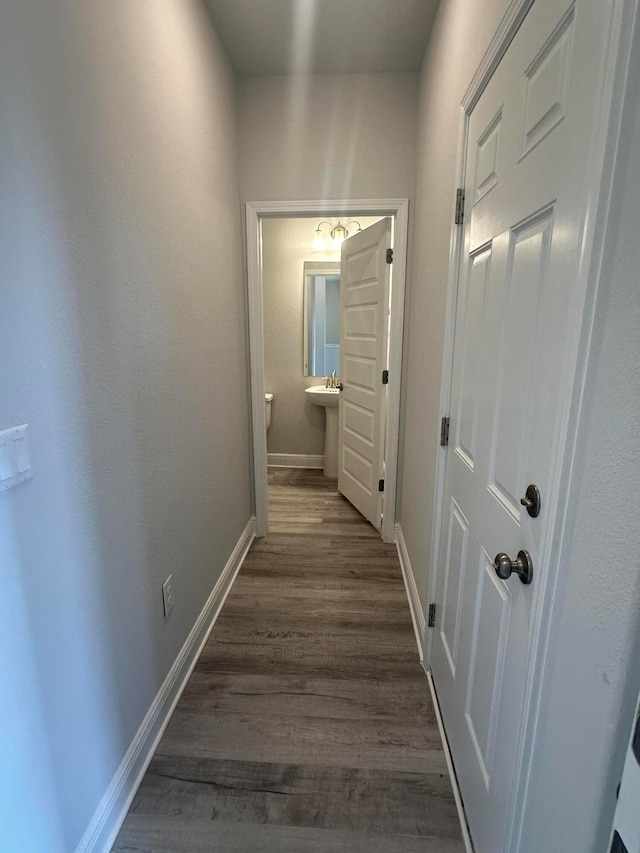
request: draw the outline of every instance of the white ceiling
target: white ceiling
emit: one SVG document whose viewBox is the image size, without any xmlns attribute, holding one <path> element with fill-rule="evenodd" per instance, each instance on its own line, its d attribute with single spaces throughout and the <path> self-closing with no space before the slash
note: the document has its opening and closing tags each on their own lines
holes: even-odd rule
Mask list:
<svg viewBox="0 0 640 853">
<path fill-rule="evenodd" d="M 338 73 L 416 71 L 420 68 L 431 24 L 438 0 L 204 0 L 236 72 L 240 75 L 271 75 L 301 73 Z"/>
</svg>

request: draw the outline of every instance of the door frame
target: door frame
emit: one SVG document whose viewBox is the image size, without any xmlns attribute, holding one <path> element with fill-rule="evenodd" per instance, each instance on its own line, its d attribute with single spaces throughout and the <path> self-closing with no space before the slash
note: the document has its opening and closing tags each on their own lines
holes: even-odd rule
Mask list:
<svg viewBox="0 0 640 853">
<path fill-rule="evenodd" d="M 391 378 L 388 386 L 385 439 L 385 487 L 383 505 L 382 539 L 386 542 L 395 542 L 396 509 L 401 384 L 407 256 L 409 200 L 405 198 L 391 199 L 282 201 L 246 202 L 246 242 L 250 380 L 256 534 L 260 538 L 268 533 L 267 450 L 264 392 L 264 331 L 262 233 L 261 223 L 263 218 L 302 217 L 308 218 L 325 217 L 389 216 L 393 218 L 394 251 L 389 326 L 389 369 Z M 401 318 L 402 322 L 394 325 L 393 318 Z"/>
<path fill-rule="evenodd" d="M 556 546 L 545 577 L 538 590 L 529 659 L 527 663 L 524 711 L 520 734 L 515 776 L 516 780 L 508 818 L 505 849 L 516 853 L 520 850 L 527 797 L 527 783 L 535 748 L 539 711 L 549 680 L 550 663 L 553 659 L 555 631 L 561 608 L 553 604 L 559 580 L 559 569 L 568 554 L 569 542 L 564 530 L 570 529 L 575 510 L 567 501 L 577 472 L 575 462 L 582 406 L 604 249 L 609 235 L 613 177 L 619 140 L 624 98 L 629 72 L 634 24 L 639 0 L 613 0 L 611 25 L 598 108 L 597 133 L 591 143 L 589 180 L 584 230 L 579 266 L 579 281 L 585 292 L 583 315 L 573 318 L 570 331 L 574 377 L 570 398 L 561 427 L 566 439 L 558 460 L 562 486 L 547 504 L 556 515 L 551 527 Z M 461 101 L 456 164 L 456 180 L 450 196 L 455 200 L 457 188 L 466 186 L 465 168 L 470 115 L 535 0 L 511 0 L 503 18 Z M 464 246 L 464 228 L 455 225 L 452 204 L 448 283 L 439 416 L 450 417 L 456 309 Z M 436 601 L 444 504 L 447 448 L 437 447 L 429 579 L 425 607 Z M 426 630 L 423 666 L 430 672 L 434 632 Z"/>
</svg>

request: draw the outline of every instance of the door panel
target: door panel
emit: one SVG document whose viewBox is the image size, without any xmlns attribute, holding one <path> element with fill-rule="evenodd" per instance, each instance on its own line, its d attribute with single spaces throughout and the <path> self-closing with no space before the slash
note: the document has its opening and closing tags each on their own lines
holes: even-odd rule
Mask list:
<svg viewBox="0 0 640 853">
<path fill-rule="evenodd" d="M 477 203 L 491 190 L 498 184 L 498 172 L 500 141 L 502 121 L 502 109 L 500 109 L 487 128 L 481 135 L 477 143 L 477 164 L 475 182 L 475 191 L 473 195 L 473 204 Z"/>
<path fill-rule="evenodd" d="M 504 330 L 516 330 L 518 357 L 514 357 L 511 335 L 504 335 L 499 343 L 500 353 L 495 410 L 495 420 L 491 438 L 491 461 L 489 475 L 489 489 L 509 513 L 518 521 L 522 510 L 519 500 L 522 495 L 522 482 L 526 467 L 532 395 L 522 393 L 522 388 L 529 388 L 533 380 L 539 339 L 537 323 L 540 301 L 544 298 L 553 218 L 550 210 L 532 223 L 511 232 L 510 260 L 502 298 L 506 307 L 503 323 Z"/>
<path fill-rule="evenodd" d="M 347 306 L 345 317 L 345 332 L 348 338 L 375 342 L 378 323 L 378 305 L 356 305 L 354 306 Z M 368 286 L 360 295 L 366 298 L 371 296 Z"/>
<path fill-rule="evenodd" d="M 459 645 L 460 623 L 460 597 L 464 584 L 467 557 L 468 531 L 468 521 L 453 498 L 450 509 L 447 553 L 444 571 L 444 585 L 441 618 L 441 629 L 440 636 L 452 676 L 455 677 L 455 672 Z"/>
<path fill-rule="evenodd" d="M 478 586 L 476 597 L 478 605 L 470 651 L 471 662 L 465 713 L 468 728 L 485 785 L 488 790 L 490 781 L 499 707 L 499 702 L 506 651 L 510 610 L 510 591 L 495 575 L 492 558 L 482 548 L 477 572 Z"/>
<path fill-rule="evenodd" d="M 349 387 L 354 391 L 359 390 L 371 395 L 375 394 L 376 368 L 376 361 L 375 357 L 363 357 L 346 354 L 343 360 L 340 374 L 345 385 L 348 383 Z M 375 410 L 371 407 L 365 409 L 371 413 Z"/>
<path fill-rule="evenodd" d="M 526 82 L 524 100 L 522 153 L 523 157 L 565 118 L 565 107 L 569 94 L 569 79 L 575 15 L 575 8 L 573 4 L 542 48 L 526 70 L 524 75 Z"/>
<path fill-rule="evenodd" d="M 557 460 L 567 437 L 563 432 L 574 376 L 577 342 L 568 331 L 570 317 L 582 315 L 585 294 L 579 278 L 590 164 L 588 140 L 594 136 L 611 10 L 610 0 L 579 0 L 558 4 L 557 0 L 536 0 L 469 117 L 466 164 L 468 209 L 465 219 L 455 323 L 451 403 L 451 440 L 447 457 L 432 670 L 476 853 L 506 853 L 509 808 L 516 783 L 525 687 L 534 623 L 540 603 L 537 592 L 551 556 L 553 521 L 547 502 L 559 489 Z M 529 550 L 534 562 L 534 583 L 525 586 L 515 573 L 506 581 L 498 578 L 492 562 L 500 551 L 515 560 L 520 549 Z M 541 490 L 543 511 L 532 519 L 520 503 L 529 482 Z"/>
<path fill-rule="evenodd" d="M 454 419 L 455 441 L 456 451 L 472 470 L 473 469 L 476 450 L 479 406 L 482 393 L 480 382 L 478 353 L 482 348 L 485 298 L 488 286 L 491 266 L 491 246 L 487 246 L 471 258 L 469 279 L 460 296 L 463 303 L 463 313 L 461 320 L 464 329 L 461 359 L 460 394 L 454 404 L 457 415 Z"/>
<path fill-rule="evenodd" d="M 382 515 L 382 496 L 378 489 L 378 481 L 383 478 L 383 454 L 385 415 L 385 388 L 382 384 L 382 372 L 387 362 L 389 287 L 390 281 L 389 266 L 386 262 L 386 252 L 390 245 L 391 219 L 384 219 L 345 241 L 342 247 L 341 278 L 341 318 L 340 351 L 343 390 L 340 397 L 338 489 L 375 527 L 380 528 Z"/>
<path fill-rule="evenodd" d="M 355 438 L 365 442 L 373 448 L 374 436 L 375 419 L 370 411 L 350 401 L 344 402 L 344 429 L 347 431 Z"/>
</svg>

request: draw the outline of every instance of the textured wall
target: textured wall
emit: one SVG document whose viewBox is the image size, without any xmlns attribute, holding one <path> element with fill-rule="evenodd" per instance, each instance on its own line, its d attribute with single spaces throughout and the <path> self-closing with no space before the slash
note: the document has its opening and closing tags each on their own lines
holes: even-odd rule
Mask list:
<svg viewBox="0 0 640 853">
<path fill-rule="evenodd" d="M 272 406 L 272 422 L 268 437 L 268 452 L 277 453 L 323 455 L 325 415 L 321 408 L 309 402 L 303 388 L 319 383 L 318 378 L 303 375 L 303 265 L 305 261 L 340 261 L 340 251 L 333 249 L 319 251 L 312 248 L 313 235 L 319 218 L 264 218 L 263 223 L 263 258 L 265 390 L 276 394 Z M 358 217 L 363 229 L 380 217 Z"/>
<path fill-rule="evenodd" d="M 0 341 L 0 427 L 30 423 L 34 479 L 0 497 L 0 557 L 4 611 L 0 626 L 3 684 L 0 699 L 0 848 L 23 853 L 68 853 L 74 849 L 249 518 L 250 508 L 249 438 L 244 293 L 241 274 L 240 209 L 237 192 L 234 79 L 199 0 L 4 0 L 0 9 L 0 192 Z M 162 616 L 161 582 L 173 572 L 176 604 L 168 622 Z"/>
<path fill-rule="evenodd" d="M 243 201 L 267 200 L 413 197 L 414 183 L 418 75 L 409 73 L 276 77 L 244 77 L 239 79 L 240 184 Z"/>
</svg>

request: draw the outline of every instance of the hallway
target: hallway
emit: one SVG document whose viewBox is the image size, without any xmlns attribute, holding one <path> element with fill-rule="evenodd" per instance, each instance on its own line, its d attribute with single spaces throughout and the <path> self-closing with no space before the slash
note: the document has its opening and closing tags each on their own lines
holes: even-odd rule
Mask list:
<svg viewBox="0 0 640 853">
<path fill-rule="evenodd" d="M 113 850 L 119 853 L 170 853 L 219 850 L 229 853 L 302 853 L 419 853 L 464 853 L 457 814 L 425 675 L 420 666 L 395 546 L 385 544 L 320 471 L 271 468 L 269 476 L 270 534 L 254 543 L 140 787 Z"/>
</svg>

